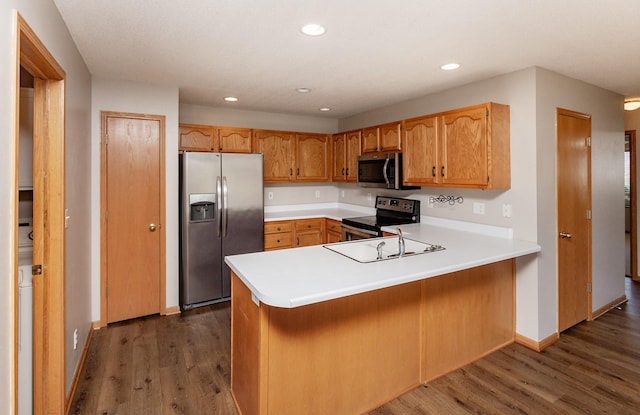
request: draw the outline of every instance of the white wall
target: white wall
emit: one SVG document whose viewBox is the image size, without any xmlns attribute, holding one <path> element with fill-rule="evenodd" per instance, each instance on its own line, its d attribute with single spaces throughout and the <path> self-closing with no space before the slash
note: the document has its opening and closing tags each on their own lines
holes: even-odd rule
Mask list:
<svg viewBox="0 0 640 415">
<path fill-rule="evenodd" d="M 93 230 L 91 243 L 92 259 L 92 288 L 91 292 L 92 316 L 93 321 L 100 321 L 100 167 L 101 111 L 108 111 L 160 115 L 165 115 L 166 193 L 166 217 L 165 221 L 166 243 L 166 307 L 175 307 L 179 305 L 178 216 L 178 156 L 178 87 L 159 86 L 98 78 L 93 78 L 92 108 L 91 181 L 92 185 L 91 200 L 91 226 Z"/>
<path fill-rule="evenodd" d="M 338 121 L 331 118 L 306 116 L 242 110 L 220 107 L 210 107 L 187 104 L 179 104 L 179 115 L 180 123 L 187 123 L 234 127 L 302 132 L 337 133 Z"/>
<path fill-rule="evenodd" d="M 624 129 L 623 96 L 543 69 L 537 69 L 537 141 L 538 179 L 537 200 L 540 218 L 547 218 L 538 222 L 538 241 L 546 252 L 542 258 L 539 277 L 540 315 L 540 331 L 543 335 L 555 331 L 557 295 L 556 271 L 557 267 L 556 254 L 557 247 L 555 173 L 556 133 L 556 108 L 564 108 L 592 115 L 591 179 L 592 183 L 592 310 L 596 310 L 624 295 L 624 155 Z"/>
<path fill-rule="evenodd" d="M 16 158 L 16 145 L 13 141 L 14 85 L 17 75 L 13 66 L 15 43 L 14 10 L 18 10 L 66 73 L 66 189 L 65 202 L 71 216 L 70 225 L 66 232 L 66 369 L 67 393 L 91 323 L 90 308 L 90 247 L 89 197 L 91 184 L 86 177 L 91 161 L 89 155 L 91 90 L 90 75 L 71 38 L 65 25 L 51 0 L 9 0 L 0 2 L 0 54 L 3 58 L 3 63 L 0 67 L 0 138 L 3 150 L 0 155 L 0 219 L 0 276 L 0 332 L 4 334 L 0 339 L 0 413 L 10 413 L 10 386 L 12 381 L 10 368 L 12 343 L 9 334 L 12 326 L 13 312 L 10 296 L 14 280 L 11 276 L 14 265 L 13 249 L 14 243 L 8 230 L 12 228 L 17 204 L 15 184 Z M 79 342 L 77 350 L 73 351 L 72 328 L 79 328 Z"/>
<path fill-rule="evenodd" d="M 638 157 L 640 154 L 640 135 L 640 109 L 632 111 L 625 111 L 625 130 L 636 130 L 636 170 L 637 174 L 640 173 L 640 157 Z M 638 253 L 637 257 L 640 261 L 640 238 L 638 236 L 636 245 Z M 636 202 L 636 217 L 640 218 L 640 203 Z"/>
</svg>

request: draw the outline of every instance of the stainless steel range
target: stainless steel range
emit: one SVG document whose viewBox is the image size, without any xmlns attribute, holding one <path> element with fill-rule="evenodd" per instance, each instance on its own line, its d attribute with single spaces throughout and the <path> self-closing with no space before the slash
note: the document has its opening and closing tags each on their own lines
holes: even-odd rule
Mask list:
<svg viewBox="0 0 640 415">
<path fill-rule="evenodd" d="M 376 196 L 376 215 L 350 218 L 344 218 L 342 221 L 342 241 L 347 241 L 370 238 L 379 237 L 383 236 L 382 227 L 393 226 L 420 222 L 420 201 L 416 200 L 382 196 Z"/>
</svg>

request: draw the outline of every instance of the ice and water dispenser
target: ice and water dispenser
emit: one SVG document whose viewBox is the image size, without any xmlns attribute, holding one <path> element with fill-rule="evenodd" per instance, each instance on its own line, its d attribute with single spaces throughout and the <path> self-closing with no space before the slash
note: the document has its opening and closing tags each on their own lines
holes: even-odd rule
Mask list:
<svg viewBox="0 0 640 415">
<path fill-rule="evenodd" d="M 215 214 L 216 208 L 215 204 L 216 194 L 212 193 L 207 193 L 203 194 L 190 194 L 189 197 L 190 208 L 189 219 L 190 222 L 200 222 L 213 221 L 216 219 Z"/>
</svg>

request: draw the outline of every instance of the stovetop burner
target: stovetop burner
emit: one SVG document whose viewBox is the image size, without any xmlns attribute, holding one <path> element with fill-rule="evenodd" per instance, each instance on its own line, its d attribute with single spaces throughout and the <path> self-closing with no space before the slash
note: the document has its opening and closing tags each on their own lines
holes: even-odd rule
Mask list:
<svg viewBox="0 0 640 415">
<path fill-rule="evenodd" d="M 344 218 L 342 221 L 343 224 L 357 228 L 380 232 L 381 228 L 387 226 L 393 226 L 420 222 L 420 201 L 416 200 L 398 198 L 394 198 L 382 196 L 376 196 L 376 215 L 350 218 Z"/>
</svg>

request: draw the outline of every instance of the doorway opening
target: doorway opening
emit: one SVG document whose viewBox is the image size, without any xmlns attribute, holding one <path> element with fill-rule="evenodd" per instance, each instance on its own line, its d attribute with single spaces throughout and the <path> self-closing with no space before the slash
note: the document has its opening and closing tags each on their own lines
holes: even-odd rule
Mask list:
<svg viewBox="0 0 640 415">
<path fill-rule="evenodd" d="M 625 152 L 624 156 L 625 164 L 625 181 L 624 185 L 625 189 L 625 275 L 635 280 L 640 280 L 638 275 L 637 252 L 637 209 L 636 200 L 637 196 L 636 181 L 636 130 L 625 131 Z"/>
<path fill-rule="evenodd" d="M 20 109 L 20 71 L 22 67 L 33 79 L 33 176 L 32 180 L 33 220 L 33 413 L 37 415 L 47 413 L 65 413 L 65 342 L 64 338 L 65 274 L 65 248 L 64 216 L 65 182 L 65 72 L 19 13 L 14 12 L 16 52 L 14 56 L 15 81 L 14 86 L 13 140 L 16 151 L 16 167 L 20 169 L 19 141 Z M 14 261 L 11 295 L 13 307 L 12 342 L 12 374 L 11 406 L 16 414 L 19 406 L 18 362 L 19 314 L 18 306 L 17 261 Z M 14 240 L 18 240 L 18 225 L 19 197 L 14 197 L 14 211 L 13 224 Z M 17 244 L 14 248 L 14 258 L 19 257 Z"/>
</svg>

